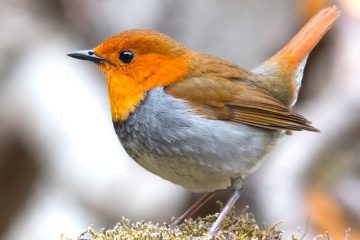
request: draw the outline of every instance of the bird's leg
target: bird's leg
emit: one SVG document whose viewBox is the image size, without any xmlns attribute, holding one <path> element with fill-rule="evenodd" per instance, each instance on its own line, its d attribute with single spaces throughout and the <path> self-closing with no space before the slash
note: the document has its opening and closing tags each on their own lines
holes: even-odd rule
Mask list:
<svg viewBox="0 0 360 240">
<path fill-rule="evenodd" d="M 243 189 L 243 181 L 241 177 L 236 177 L 238 178 L 233 178 L 231 179 L 232 187 L 234 190 L 233 194 L 231 196 L 224 207 L 216 220 L 212 226 L 209 232 L 211 236 L 214 236 L 216 233 L 219 227 L 224 220 L 226 216 L 231 209 L 239 198 L 240 198 L 242 189 Z"/>
<path fill-rule="evenodd" d="M 209 200 L 216 194 L 216 191 L 212 192 L 205 193 L 195 204 L 194 204 L 184 213 L 178 218 L 169 226 L 171 228 L 169 229 L 174 229 L 175 227 L 181 223 L 187 218 L 191 216 L 199 209 Z"/>
</svg>

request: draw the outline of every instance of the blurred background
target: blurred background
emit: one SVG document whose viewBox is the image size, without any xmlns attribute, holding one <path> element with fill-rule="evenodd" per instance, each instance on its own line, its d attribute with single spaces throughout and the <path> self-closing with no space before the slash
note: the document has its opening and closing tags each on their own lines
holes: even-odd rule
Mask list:
<svg viewBox="0 0 360 240">
<path fill-rule="evenodd" d="M 313 52 L 308 61 L 296 110 L 309 119 L 321 130 L 321 134 L 302 132 L 287 136 L 274 151 L 261 169 L 247 179 L 244 196 L 238 203 L 239 209 L 248 204 L 259 224 L 273 224 L 281 221 L 279 227 L 287 237 L 294 233 L 309 240 L 328 230 L 335 239 L 344 239 L 346 229 L 351 228 L 349 239 L 360 239 L 360 0 L 273 0 L 269 1 L 253 0 L 188 0 L 178 1 L 156 0 L 123 1 L 115 0 L 98 1 L 78 0 L 0 0 L 0 135 L 0 239 L 25 239 L 32 240 L 59 239 L 61 233 L 75 238 L 90 226 L 97 228 L 114 225 L 123 216 L 136 220 L 143 219 L 161 223 L 179 215 L 200 196 L 149 173 L 128 157 L 118 141 L 112 126 L 104 78 L 93 64 L 72 59 L 65 55 L 69 51 L 92 48 L 115 33 L 134 28 L 149 28 L 165 33 L 195 50 L 219 56 L 251 70 L 281 48 L 309 18 L 322 8 L 336 3 L 342 11 L 342 16 Z M 215 199 L 226 200 L 230 192 L 225 191 L 201 210 L 200 215 L 216 211 Z"/>
</svg>

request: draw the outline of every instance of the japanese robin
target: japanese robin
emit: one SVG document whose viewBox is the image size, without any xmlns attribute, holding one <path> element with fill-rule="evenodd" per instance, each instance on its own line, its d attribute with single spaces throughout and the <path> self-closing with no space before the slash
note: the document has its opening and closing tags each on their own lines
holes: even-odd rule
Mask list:
<svg viewBox="0 0 360 240">
<path fill-rule="evenodd" d="M 164 34 L 148 30 L 131 30 L 114 35 L 93 49 L 69 53 L 68 56 L 94 62 L 106 76 L 111 108 L 112 120 L 118 138 L 128 154 L 139 164 L 151 172 L 167 180 L 180 185 L 194 192 L 207 192 L 200 200 L 170 226 L 174 227 L 199 208 L 219 190 L 230 186 L 235 190 L 209 232 L 213 236 L 229 210 L 240 196 L 244 178 L 257 169 L 264 158 L 287 132 L 304 130 L 318 132 L 307 119 L 291 110 L 297 98 L 307 57 L 310 52 L 329 29 L 340 14 L 339 10 L 334 6 L 322 10 L 309 21 L 290 41 L 284 48 L 251 72 L 224 60 L 190 50 Z"/>
</svg>

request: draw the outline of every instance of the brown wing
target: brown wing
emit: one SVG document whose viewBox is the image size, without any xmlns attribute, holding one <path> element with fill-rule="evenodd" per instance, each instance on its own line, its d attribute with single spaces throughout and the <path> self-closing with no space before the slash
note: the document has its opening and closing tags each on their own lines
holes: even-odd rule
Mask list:
<svg viewBox="0 0 360 240">
<path fill-rule="evenodd" d="M 176 98 L 184 99 L 194 111 L 204 117 L 211 119 L 225 120 L 238 123 L 242 123 L 254 126 L 270 129 L 276 129 L 300 131 L 303 130 L 318 132 L 319 130 L 311 126 L 311 122 L 300 115 L 293 112 L 276 99 L 266 92 L 248 82 L 235 79 L 221 78 L 222 79 L 193 77 L 170 85 L 165 88 L 166 93 Z"/>
</svg>

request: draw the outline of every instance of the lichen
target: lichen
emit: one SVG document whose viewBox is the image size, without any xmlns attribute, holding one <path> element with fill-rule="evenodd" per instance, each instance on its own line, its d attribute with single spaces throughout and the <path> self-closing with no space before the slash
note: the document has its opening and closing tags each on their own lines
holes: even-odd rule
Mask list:
<svg viewBox="0 0 360 240">
<path fill-rule="evenodd" d="M 104 230 L 96 231 L 90 227 L 85 234 L 80 235 L 78 239 L 89 240 L 156 240 L 160 239 L 167 240 L 194 240 L 211 239 L 208 232 L 213 223 L 219 214 L 217 213 L 194 219 L 188 219 L 183 223 L 174 229 L 169 229 L 169 225 L 165 223 L 162 224 L 142 221 L 136 222 L 132 222 L 126 218 L 122 218 L 120 222 L 113 228 Z M 276 228 L 278 224 L 269 227 L 265 226 L 259 227 L 256 223 L 254 216 L 245 208 L 237 218 L 234 209 L 228 215 L 214 238 L 215 240 L 226 239 L 238 239 L 251 240 L 255 239 L 266 240 L 273 240 L 282 239 L 282 232 Z M 62 236 L 61 240 L 72 240 L 63 236 Z"/>
</svg>

